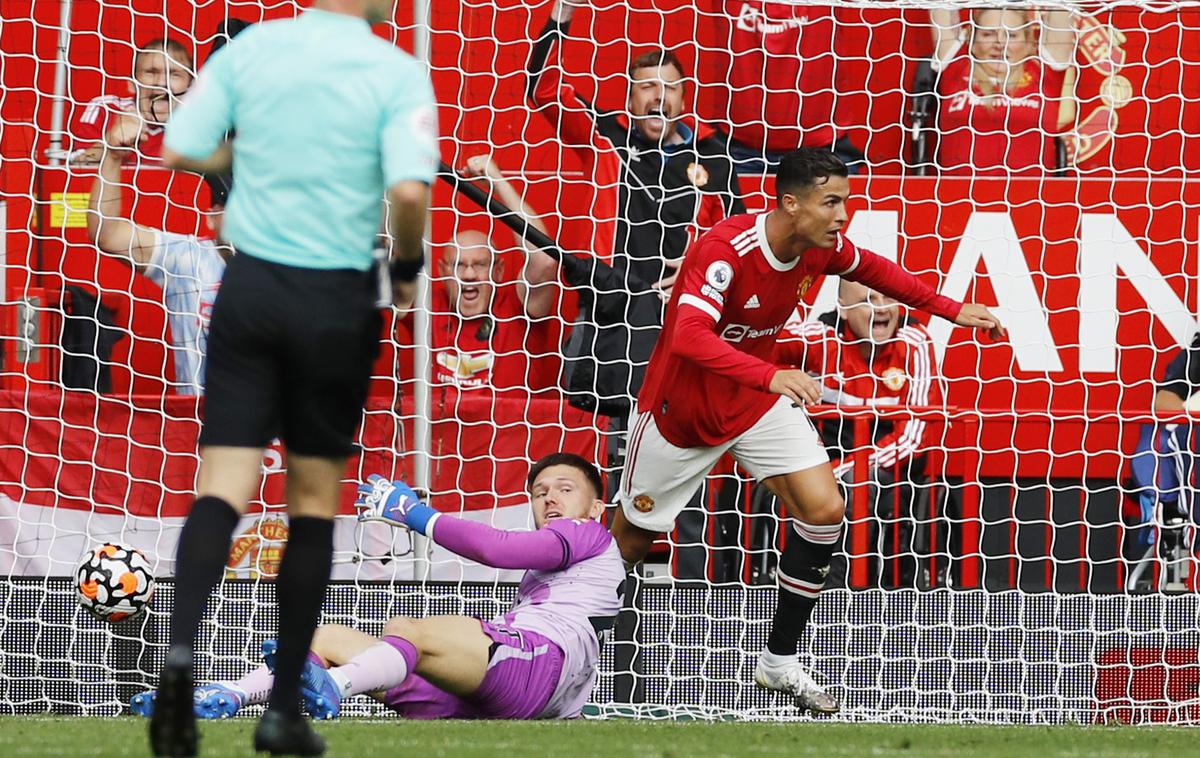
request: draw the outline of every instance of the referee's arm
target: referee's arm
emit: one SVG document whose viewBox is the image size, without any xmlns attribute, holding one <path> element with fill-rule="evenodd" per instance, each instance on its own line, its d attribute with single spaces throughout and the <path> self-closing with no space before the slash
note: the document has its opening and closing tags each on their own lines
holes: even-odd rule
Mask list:
<svg viewBox="0 0 1200 758">
<path fill-rule="evenodd" d="M 391 270 L 396 304 L 401 304 L 410 300 L 415 290 L 416 278 L 423 264 L 423 236 L 430 199 L 430 187 L 436 175 L 440 154 L 438 144 L 436 103 L 428 75 L 418 64 L 413 63 L 404 86 L 390 102 L 380 137 L 381 154 L 389 204 L 388 229 L 392 239 Z"/>
<path fill-rule="evenodd" d="M 200 173 L 227 174 L 232 172 L 233 160 L 232 143 L 225 137 L 234 126 L 234 95 L 229 83 L 230 54 L 231 46 L 226 46 L 208 59 L 191 89 L 168 121 L 162 154 L 163 164 L 170 169 L 192 171 Z"/>
</svg>

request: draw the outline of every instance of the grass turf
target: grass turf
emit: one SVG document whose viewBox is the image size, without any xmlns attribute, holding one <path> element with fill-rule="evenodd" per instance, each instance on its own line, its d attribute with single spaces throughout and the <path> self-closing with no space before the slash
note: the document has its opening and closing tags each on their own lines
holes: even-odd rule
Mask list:
<svg viewBox="0 0 1200 758">
<path fill-rule="evenodd" d="M 507 756 L 511 758 L 602 755 L 653 758 L 715 756 L 870 756 L 879 755 L 980 757 L 1021 755 L 1034 757 L 1129 758 L 1194 754 L 1197 731 L 1164 727 L 996 727 L 941 725 L 890 725 L 829 723 L 659 722 L 624 720 L 560 722 L 406 722 L 395 719 L 375 720 L 347 719 L 316 725 L 328 741 L 328 756 L 409 756 L 423 758 L 438 756 Z M 97 718 L 29 717 L 0 717 L 0 756 L 147 756 L 146 720 L 127 717 Z M 254 720 L 201 722 L 201 756 L 249 755 Z"/>
</svg>

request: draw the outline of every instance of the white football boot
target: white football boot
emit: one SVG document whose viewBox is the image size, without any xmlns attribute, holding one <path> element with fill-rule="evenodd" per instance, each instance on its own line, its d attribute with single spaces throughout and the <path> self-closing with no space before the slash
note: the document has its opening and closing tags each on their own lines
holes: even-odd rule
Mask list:
<svg viewBox="0 0 1200 758">
<path fill-rule="evenodd" d="M 764 688 L 792 695 L 798 708 L 820 715 L 836 714 L 840 709 L 839 701 L 817 683 L 805 667 L 796 659 L 783 666 L 773 667 L 765 665 L 761 657 L 756 666 L 754 678 L 757 685 Z"/>
</svg>

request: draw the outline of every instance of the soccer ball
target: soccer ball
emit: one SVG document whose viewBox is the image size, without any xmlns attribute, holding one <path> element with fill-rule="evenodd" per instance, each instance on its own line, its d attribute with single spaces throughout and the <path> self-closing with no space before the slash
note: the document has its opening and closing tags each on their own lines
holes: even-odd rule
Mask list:
<svg viewBox="0 0 1200 758">
<path fill-rule="evenodd" d="M 151 572 L 149 562 L 143 553 L 138 550 L 111 543 L 106 543 L 86 552 L 76 572 L 77 592 L 81 605 L 99 619 L 113 623 L 137 616 L 147 607 L 155 592 L 155 580 Z"/>
</svg>

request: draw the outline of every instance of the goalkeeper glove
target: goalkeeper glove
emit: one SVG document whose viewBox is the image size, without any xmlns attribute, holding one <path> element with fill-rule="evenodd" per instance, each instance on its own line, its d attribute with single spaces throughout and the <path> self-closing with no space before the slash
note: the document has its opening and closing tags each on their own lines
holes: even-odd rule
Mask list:
<svg viewBox="0 0 1200 758">
<path fill-rule="evenodd" d="M 374 520 L 405 527 L 424 535 L 437 514 L 435 509 L 421 501 L 417 493 L 403 481 L 397 480 L 393 482 L 377 474 L 372 474 L 367 481 L 358 487 L 358 496 L 355 503 L 360 521 Z"/>
</svg>

